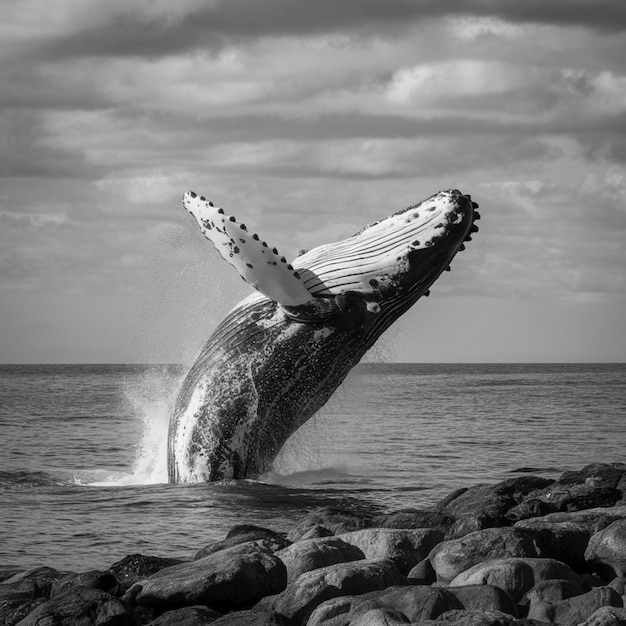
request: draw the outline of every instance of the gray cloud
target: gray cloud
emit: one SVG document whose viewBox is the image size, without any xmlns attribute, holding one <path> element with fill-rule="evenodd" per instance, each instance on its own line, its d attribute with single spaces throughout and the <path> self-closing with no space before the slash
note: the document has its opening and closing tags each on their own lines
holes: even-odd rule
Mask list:
<svg viewBox="0 0 626 626">
<path fill-rule="evenodd" d="M 290 0 L 260 0 L 252 4 L 246 0 L 227 0 L 212 6 L 195 7 L 183 14 L 174 17 L 134 10 L 115 12 L 104 22 L 91 28 L 68 34 L 45 44 L 42 50 L 46 55 L 58 58 L 88 56 L 163 56 L 199 47 L 209 50 L 217 50 L 227 44 L 259 37 L 296 36 L 337 33 L 376 37 L 395 35 L 420 22 L 448 16 L 494 17 L 511 22 L 574 26 L 611 32 L 626 31 L 626 5 L 620 0 L 555 0 L 551 2 L 507 0 L 456 0 L 444 3 L 434 0 L 415 1 L 409 0 L 322 0 L 315 2 L 294 2 Z"/>
</svg>

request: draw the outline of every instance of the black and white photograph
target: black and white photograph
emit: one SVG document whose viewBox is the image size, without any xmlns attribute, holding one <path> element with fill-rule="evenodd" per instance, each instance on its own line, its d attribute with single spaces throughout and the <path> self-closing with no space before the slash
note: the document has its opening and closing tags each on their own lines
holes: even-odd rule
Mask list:
<svg viewBox="0 0 626 626">
<path fill-rule="evenodd" d="M 0 626 L 401 626 L 626 625 L 626 3 L 622 0 L 3 0 L 0 9 Z"/>
</svg>

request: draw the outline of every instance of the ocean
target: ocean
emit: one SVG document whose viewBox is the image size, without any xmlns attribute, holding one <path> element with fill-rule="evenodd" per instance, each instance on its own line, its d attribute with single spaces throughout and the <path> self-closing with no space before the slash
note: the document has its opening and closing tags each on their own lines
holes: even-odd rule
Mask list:
<svg viewBox="0 0 626 626">
<path fill-rule="evenodd" d="M 0 365 L 0 569 L 23 569 L 43 565 L 74 572 L 105 568 L 130 553 L 189 558 L 201 547 L 224 537 L 231 525 L 246 522 L 286 531 L 307 511 L 324 505 L 387 511 L 410 507 L 428 508 L 453 489 L 481 482 L 491 483 L 527 473 L 556 478 L 561 473 L 594 462 L 626 461 L 626 364 L 382 364 L 360 364 L 323 410 L 291 438 L 275 462 L 272 473 L 255 480 L 185 485 L 167 485 L 166 446 L 168 419 L 184 370 L 179 366 L 103 365 Z"/>
</svg>

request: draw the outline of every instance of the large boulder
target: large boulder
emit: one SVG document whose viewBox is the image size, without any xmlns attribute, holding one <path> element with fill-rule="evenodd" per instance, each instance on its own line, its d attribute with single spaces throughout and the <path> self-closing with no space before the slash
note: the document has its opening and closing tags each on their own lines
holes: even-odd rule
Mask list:
<svg viewBox="0 0 626 626">
<path fill-rule="evenodd" d="M 380 617 L 386 615 L 379 610 L 396 612 L 394 619 L 399 620 L 406 618 L 412 623 L 420 623 L 424 620 L 435 619 L 447 611 L 454 609 L 460 609 L 464 607 L 449 589 L 426 586 L 412 585 L 410 586 L 397 586 L 359 596 L 340 597 L 323 603 L 313 612 L 306 626 L 337 626 L 358 623 L 365 621 L 365 616 L 370 614 L 370 621 L 376 614 Z M 372 615 L 373 610 L 378 612 Z"/>
<path fill-rule="evenodd" d="M 578 576 L 570 567 L 558 561 L 551 559 L 529 558 L 510 558 L 494 559 L 482 562 L 456 576 L 450 583 L 450 587 L 483 584 L 489 584 L 497 586 L 507 592 L 516 603 L 520 601 L 526 592 L 541 580 L 554 579 L 565 579 L 575 584 L 579 584 Z"/>
<path fill-rule="evenodd" d="M 64 593 L 73 589 L 78 586 L 92 589 L 96 589 L 108 592 L 114 595 L 118 584 L 116 578 L 108 571 L 91 570 L 83 573 L 75 573 L 69 574 L 53 582 L 50 593 L 51 597 Z"/>
<path fill-rule="evenodd" d="M 621 491 L 626 491 L 626 464 L 622 463 L 596 463 L 585 466 L 580 470 L 572 471 L 568 471 L 562 474 L 558 482 L 564 484 L 578 484 L 585 483 L 615 488 Z"/>
<path fill-rule="evenodd" d="M 419 528 L 432 528 L 442 530 L 449 528 L 454 523 L 454 518 L 439 511 L 424 510 L 412 508 L 406 508 L 375 516 L 371 522 L 372 527 L 404 529 Z"/>
<path fill-rule="evenodd" d="M 62 578 L 63 574 L 55 569 L 47 567 L 38 567 L 22 572 L 16 572 L 6 578 L 0 585 L 0 624 L 10 626 L 18 622 L 50 597 L 51 589 L 55 582 Z"/>
<path fill-rule="evenodd" d="M 140 580 L 147 578 L 165 568 L 182 563 L 183 561 L 176 559 L 142 555 L 143 554 L 133 554 L 127 556 L 113 564 L 107 571 L 109 573 L 114 576 L 121 588 L 126 590 Z"/>
<path fill-rule="evenodd" d="M 374 518 L 374 512 L 362 511 L 356 512 L 353 510 L 334 507 L 322 507 L 307 514 L 287 535 L 287 539 L 292 542 L 297 541 L 313 527 L 320 526 L 336 534 L 353 531 L 371 526 L 372 519 Z"/>
<path fill-rule="evenodd" d="M 221 617 L 219 613 L 204 606 L 201 605 L 197 606 L 192 606 L 184 607 L 167 611 L 154 620 L 150 622 L 150 626 L 201 626 L 213 623 Z"/>
<path fill-rule="evenodd" d="M 608 568 L 611 574 L 611 578 L 618 576 L 626 576 L 626 519 L 621 519 L 614 522 L 602 530 L 596 533 L 590 538 L 585 554 L 585 559 L 599 569 Z"/>
<path fill-rule="evenodd" d="M 322 603 L 333 598 L 349 595 L 358 595 L 387 588 L 394 585 L 406 584 L 406 578 L 402 576 L 391 559 L 375 559 L 342 563 L 318 569 L 302 574 L 281 593 L 270 598 L 265 598 L 255 606 L 253 610 L 278 615 L 286 625 L 295 625 L 304 624 L 312 612 Z"/>
<path fill-rule="evenodd" d="M 286 539 L 285 535 L 266 528 L 253 525 L 243 524 L 233 526 L 226 535 L 225 539 L 214 542 L 206 546 L 196 553 L 194 560 L 199 559 L 224 549 L 245 543 L 255 541 L 271 551 L 275 552 L 288 546 L 291 542 Z"/>
<path fill-rule="evenodd" d="M 476 585 L 452 587 L 448 587 L 447 590 L 452 593 L 466 610 L 479 611 L 496 611 L 517 617 L 518 613 L 517 606 L 508 593 L 499 587 L 487 584 L 482 585 Z"/>
<path fill-rule="evenodd" d="M 450 581 L 462 572 L 483 561 L 495 558 L 516 557 L 538 557 L 537 552 L 532 540 L 522 531 L 510 528 L 491 528 L 474 532 L 457 539 L 444 541 L 433 548 L 428 557 L 436 573 L 439 581 Z"/>
<path fill-rule="evenodd" d="M 543 489 L 534 491 L 519 504 L 509 510 L 506 515 L 508 519 L 515 521 L 544 515 L 555 512 L 584 510 L 595 507 L 607 507 L 612 506 L 621 499 L 623 493 L 616 488 L 586 483 L 580 484 L 569 484 L 555 483 Z"/>
<path fill-rule="evenodd" d="M 255 602 L 267 595 L 279 593 L 285 588 L 287 581 L 287 573 L 283 562 L 269 550 L 261 547 L 252 542 L 219 551 L 201 559 L 163 569 L 149 578 L 139 582 L 127 593 L 137 604 L 152 606 L 185 605 L 189 606 L 201 604 L 215 608 L 228 610 Z"/>
<path fill-rule="evenodd" d="M 514 626 L 521 623 L 520 621 L 508 614 L 497 611 L 488 611 L 465 609 L 456 609 L 443 614 L 434 622 L 438 625 L 459 626 Z"/>
<path fill-rule="evenodd" d="M 305 540 L 303 539 L 276 553 L 286 566 L 288 583 L 292 582 L 299 576 L 305 572 L 335 564 L 363 559 L 366 558 L 362 550 L 337 536 Z"/>
<path fill-rule="evenodd" d="M 523 532 L 532 538 L 540 557 L 556 559 L 565 563 L 577 571 L 583 572 L 588 570 L 584 555 L 591 533 L 588 527 L 585 523 L 571 521 L 549 522 L 544 516 L 521 521 L 515 524 L 514 528 Z"/>
<path fill-rule="evenodd" d="M 450 494 L 437 505 L 437 510 L 454 518 L 460 518 L 468 516 L 476 521 L 470 526 L 471 530 L 477 530 L 481 528 L 511 525 L 505 514 L 513 507 L 522 502 L 527 494 L 538 489 L 543 489 L 555 481 L 535 476 L 522 476 L 492 485 L 486 484 L 480 484 L 458 490 Z"/>
<path fill-rule="evenodd" d="M 596 611 L 600 608 L 605 606 L 614 607 L 623 607 L 622 599 L 616 591 L 609 587 L 599 587 L 581 595 L 571 597 L 552 605 L 547 604 L 543 607 L 543 611 L 536 611 L 531 615 L 529 612 L 529 617 L 557 624 L 579 624 L 590 617 Z"/>
<path fill-rule="evenodd" d="M 91 626 L 95 624 L 99 626 L 134 626 L 138 623 L 131 609 L 119 599 L 101 590 L 76 587 L 58 595 L 40 605 L 19 622 L 20 626 L 69 625 L 76 626 Z"/>
<path fill-rule="evenodd" d="M 618 504 L 611 507 L 596 507 L 584 510 L 576 511 L 567 511 L 551 513 L 534 519 L 523 520 L 516 523 L 515 527 L 525 532 L 525 529 L 530 527 L 539 520 L 550 523 L 559 522 L 569 522 L 581 525 L 587 528 L 591 534 L 595 534 L 615 521 L 621 519 L 626 519 L 626 504 Z"/>
<path fill-rule="evenodd" d="M 380 528 L 370 528 L 341 534 L 341 539 L 359 548 L 368 559 L 381 558 L 391 558 L 401 572 L 406 575 L 414 566 L 427 557 L 430 552 L 443 538 L 443 532 L 433 529 L 402 529 Z"/>
</svg>

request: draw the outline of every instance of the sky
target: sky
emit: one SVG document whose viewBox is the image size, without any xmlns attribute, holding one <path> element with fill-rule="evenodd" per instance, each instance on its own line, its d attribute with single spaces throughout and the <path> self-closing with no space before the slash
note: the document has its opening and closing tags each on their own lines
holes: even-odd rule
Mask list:
<svg viewBox="0 0 626 626">
<path fill-rule="evenodd" d="M 480 230 L 431 291 L 384 335 L 369 360 L 436 362 L 626 361 L 626 3 L 622 0 L 247 0 L 2 0 L 0 14 L 0 363 L 189 362 L 217 323 L 250 290 L 204 238 L 180 202 L 183 192 L 194 189 L 235 215 L 292 259 L 301 249 L 345 238 L 370 223 L 447 188 L 457 187 L 480 204 Z"/>
</svg>

